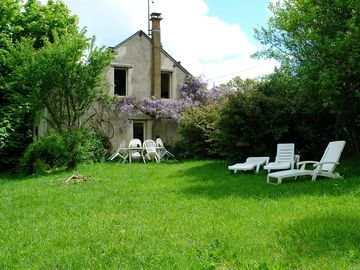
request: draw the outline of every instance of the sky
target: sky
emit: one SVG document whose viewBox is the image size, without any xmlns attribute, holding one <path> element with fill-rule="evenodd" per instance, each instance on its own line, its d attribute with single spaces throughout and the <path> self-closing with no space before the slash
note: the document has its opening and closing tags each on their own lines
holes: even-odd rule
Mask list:
<svg viewBox="0 0 360 270">
<path fill-rule="evenodd" d="M 149 1 L 150 12 L 157 12 L 162 13 L 161 30 L 161 39 L 163 47 L 176 61 L 180 61 L 183 66 L 194 76 L 202 76 L 212 84 L 225 83 L 237 75 L 243 78 L 254 78 L 272 72 L 277 63 L 272 60 L 263 60 L 251 59 L 251 55 L 261 48 L 260 44 L 254 37 L 253 29 L 265 26 L 271 15 L 267 8 L 272 0 L 164 0 L 63 0 L 70 10 L 79 17 L 80 27 L 86 26 L 89 36 L 95 35 L 99 46 L 115 46 L 139 30 L 143 30 L 147 34 L 148 24 L 148 1 Z"/>
</svg>

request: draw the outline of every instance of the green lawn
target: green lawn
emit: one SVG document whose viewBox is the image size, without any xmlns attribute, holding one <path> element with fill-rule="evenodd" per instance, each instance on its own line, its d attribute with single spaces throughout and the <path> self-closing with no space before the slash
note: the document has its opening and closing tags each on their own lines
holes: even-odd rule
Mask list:
<svg viewBox="0 0 360 270">
<path fill-rule="evenodd" d="M 63 180 L 69 177 L 71 173 L 60 173 L 48 176 L 18 177 L 2 175 L 0 179 L 0 269 L 360 269 L 360 172 L 355 162 L 344 163 L 340 170 L 345 176 L 345 180 L 320 179 L 312 184 L 309 178 L 303 178 L 296 182 L 289 180 L 278 186 L 266 184 L 266 175 L 264 171 L 257 175 L 246 173 L 231 174 L 227 171 L 225 163 L 220 161 L 194 161 L 181 163 L 155 164 L 108 164 L 82 165 L 75 171 L 91 179 L 85 184 L 63 184 Z"/>
</svg>

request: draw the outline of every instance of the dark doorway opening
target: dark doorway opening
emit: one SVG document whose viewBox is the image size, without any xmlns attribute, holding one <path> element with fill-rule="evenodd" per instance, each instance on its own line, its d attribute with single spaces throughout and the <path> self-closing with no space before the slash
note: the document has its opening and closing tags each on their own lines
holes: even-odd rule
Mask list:
<svg viewBox="0 0 360 270">
<path fill-rule="evenodd" d="M 133 138 L 135 138 L 140 139 L 143 143 L 144 139 L 144 123 L 142 122 L 134 122 L 133 125 Z"/>
</svg>

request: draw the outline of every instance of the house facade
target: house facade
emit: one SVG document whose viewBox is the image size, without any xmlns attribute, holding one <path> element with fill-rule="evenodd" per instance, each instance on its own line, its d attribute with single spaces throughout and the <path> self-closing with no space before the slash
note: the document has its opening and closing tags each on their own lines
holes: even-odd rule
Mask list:
<svg viewBox="0 0 360 270">
<path fill-rule="evenodd" d="M 151 33 L 151 37 L 140 30 L 119 44 L 112 48 L 116 55 L 106 72 L 106 76 L 107 86 L 106 90 L 109 95 L 113 95 L 120 99 L 126 97 L 135 97 L 139 99 L 148 98 L 168 100 L 179 99 L 179 91 L 182 85 L 190 74 L 184 67 L 167 53 L 161 46 L 160 22 L 162 18 L 160 13 L 151 13 L 151 20 L 152 26 Z M 144 114 L 127 115 L 123 114 L 113 114 L 111 118 L 113 133 L 111 140 L 113 147 L 117 147 L 122 140 L 129 142 L 130 139 L 137 138 L 143 141 L 147 139 L 154 139 L 160 136 L 166 144 L 173 144 L 179 139 L 176 123 L 169 120 L 158 120 Z"/>
</svg>

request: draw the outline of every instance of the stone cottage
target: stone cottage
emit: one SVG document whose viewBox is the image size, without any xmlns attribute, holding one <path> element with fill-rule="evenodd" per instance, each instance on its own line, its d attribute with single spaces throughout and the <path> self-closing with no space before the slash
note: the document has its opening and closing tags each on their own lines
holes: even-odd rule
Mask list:
<svg viewBox="0 0 360 270">
<path fill-rule="evenodd" d="M 106 73 L 107 87 L 108 94 L 118 96 L 118 98 L 124 97 L 149 98 L 168 100 L 179 99 L 179 89 L 190 73 L 178 62 L 167 53 L 162 47 L 161 43 L 160 22 L 162 19 L 160 13 L 152 13 L 150 19 L 152 24 L 151 37 L 140 30 L 122 42 L 112 48 L 116 55 Z M 127 142 L 133 138 L 137 138 L 143 141 L 146 139 L 154 139 L 158 136 L 161 137 L 166 144 L 172 144 L 177 141 L 179 135 L 177 134 L 176 125 L 173 121 L 165 120 L 156 120 L 145 114 L 136 115 L 118 116 L 112 116 L 111 123 L 112 121 L 114 135 L 111 140 L 113 147 L 116 147 L 123 139 Z"/>
</svg>

